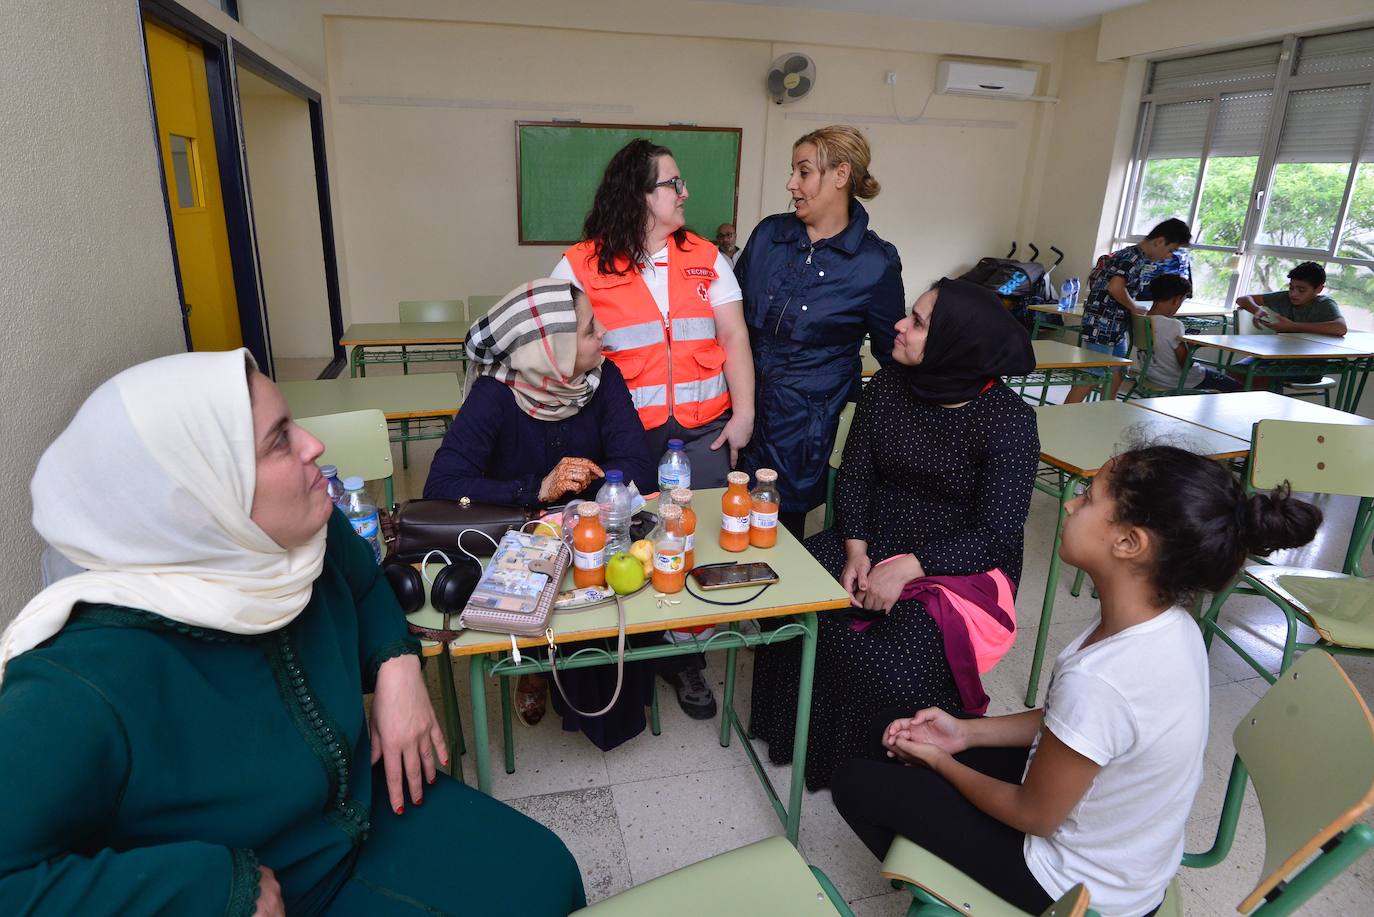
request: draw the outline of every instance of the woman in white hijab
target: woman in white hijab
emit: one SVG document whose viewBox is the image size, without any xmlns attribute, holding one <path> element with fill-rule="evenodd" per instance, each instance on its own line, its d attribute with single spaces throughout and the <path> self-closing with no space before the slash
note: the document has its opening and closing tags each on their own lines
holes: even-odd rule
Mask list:
<svg viewBox="0 0 1374 917">
<path fill-rule="evenodd" d="M 526 817 L 442 774 L 446 748 L 420 672 L 417 645 L 368 547 L 333 508 L 315 462 L 323 446 L 292 422 L 281 394 L 243 352 L 181 354 L 132 367 L 97 389 L 41 459 L 32 483 L 35 530 L 64 557 L 86 571 L 57 581 L 31 600 L 0 639 L 0 825 L 0 900 L 26 913 L 409 914 L 506 909 L 511 885 L 520 881 L 522 913 L 564 914 L 584 903 L 576 863 L 555 836 Z M 375 691 L 370 726 L 363 714 L 362 693 Z M 542 878 L 534 888 L 521 879 L 533 867 Z"/>
</svg>

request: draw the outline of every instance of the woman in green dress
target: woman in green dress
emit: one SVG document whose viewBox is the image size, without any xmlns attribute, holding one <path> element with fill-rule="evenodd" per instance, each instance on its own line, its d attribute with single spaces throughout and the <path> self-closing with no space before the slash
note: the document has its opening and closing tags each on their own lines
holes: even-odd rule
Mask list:
<svg viewBox="0 0 1374 917">
<path fill-rule="evenodd" d="M 292 422 L 280 392 L 241 351 L 170 356 L 128 369 L 96 390 L 39 462 L 32 484 L 35 530 L 83 572 L 51 584 L 27 605 L 0 639 L 0 913 L 46 914 L 565 914 L 585 903 L 581 878 L 571 854 L 551 832 L 514 810 L 447 777 L 444 741 L 421 676 L 417 645 L 369 549 L 332 505 L 315 463 L 321 443 Z M 374 692 L 370 725 L 363 712 L 363 693 Z"/>
</svg>

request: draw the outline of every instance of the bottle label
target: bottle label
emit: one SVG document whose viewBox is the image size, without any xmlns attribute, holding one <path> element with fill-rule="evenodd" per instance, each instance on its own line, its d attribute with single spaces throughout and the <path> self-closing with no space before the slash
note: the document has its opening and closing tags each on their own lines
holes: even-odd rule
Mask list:
<svg viewBox="0 0 1374 917">
<path fill-rule="evenodd" d="M 604 550 L 585 552 L 578 550 L 573 551 L 573 561 L 576 568 L 584 570 L 596 570 L 605 566 L 605 554 Z"/>
<path fill-rule="evenodd" d="M 685 543 L 684 550 L 689 552 L 694 550 L 694 540 L 695 536 L 694 533 L 685 534 Z"/>
<path fill-rule="evenodd" d="M 355 517 L 350 517 L 350 522 L 355 532 L 367 541 L 372 549 L 378 563 L 382 560 L 382 552 L 380 535 L 379 516 L 374 512 L 365 516 Z"/>
<path fill-rule="evenodd" d="M 749 522 L 750 527 L 760 529 L 771 529 L 776 527 L 778 522 L 778 511 L 764 512 L 752 511 L 750 515 Z"/>
<path fill-rule="evenodd" d="M 750 516 L 742 516 L 722 515 L 721 520 L 721 527 L 723 532 L 735 534 L 747 533 L 750 526 Z"/>
<path fill-rule="evenodd" d="M 653 557 L 653 566 L 656 571 L 666 574 L 674 574 L 682 572 L 685 565 L 685 558 L 683 552 L 665 553 L 655 551 Z"/>
<path fill-rule="evenodd" d="M 673 470 L 662 467 L 659 472 L 659 483 L 660 491 L 665 494 L 669 493 L 672 489 L 681 487 L 690 489 L 691 483 L 690 470 Z"/>
</svg>

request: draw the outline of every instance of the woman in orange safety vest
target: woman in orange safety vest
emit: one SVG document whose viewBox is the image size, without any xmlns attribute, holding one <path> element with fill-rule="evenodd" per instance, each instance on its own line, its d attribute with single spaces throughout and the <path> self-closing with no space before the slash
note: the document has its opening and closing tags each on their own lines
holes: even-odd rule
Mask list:
<svg viewBox="0 0 1374 917">
<path fill-rule="evenodd" d="M 621 370 L 647 434 L 651 455 L 662 456 L 669 439 L 682 439 L 692 466 L 692 488 L 724 487 L 726 475 L 751 437 L 754 423 L 754 372 L 740 289 L 729 263 L 710 242 L 685 229 L 686 184 L 669 149 L 638 138 L 619 150 L 608 163 L 583 229 L 584 240 L 568 249 L 551 276 L 571 281 L 588 295 L 597 318 L 605 326 L 604 353 Z"/>
</svg>

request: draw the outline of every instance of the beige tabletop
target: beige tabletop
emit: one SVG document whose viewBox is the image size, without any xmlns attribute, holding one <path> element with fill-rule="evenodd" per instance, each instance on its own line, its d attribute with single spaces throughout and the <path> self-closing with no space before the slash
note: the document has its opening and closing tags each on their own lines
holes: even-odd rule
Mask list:
<svg viewBox="0 0 1374 917">
<path fill-rule="evenodd" d="M 1237 392 L 1160 397 L 1135 400 L 1132 404 L 1242 439 L 1251 439 L 1253 425 L 1260 420 L 1275 419 L 1303 422 L 1352 425 L 1374 425 L 1374 420 L 1299 399 L 1268 391 Z"/>
<path fill-rule="evenodd" d="M 343 346 L 363 345 L 367 346 L 434 345 L 463 343 L 469 330 L 469 323 L 465 321 L 452 322 L 403 322 L 381 323 L 354 323 L 347 328 L 339 342 Z"/>
<path fill-rule="evenodd" d="M 1342 348 L 1353 350 L 1365 355 L 1374 355 L 1374 332 L 1364 331 L 1352 331 L 1341 337 L 1308 333 L 1298 333 L 1294 335 L 1319 343 L 1328 344 Z"/>
<path fill-rule="evenodd" d="M 1050 339 L 1032 341 L 1036 359 L 1036 370 L 1087 368 L 1123 366 L 1132 364 L 1130 359 L 1117 357 Z"/>
<path fill-rule="evenodd" d="M 1035 407 L 1040 441 L 1040 458 L 1046 463 L 1076 475 L 1091 476 L 1115 455 L 1137 443 L 1175 445 L 1217 459 L 1240 458 L 1249 451 L 1249 441 L 1174 417 L 1138 406 L 1138 402 L 1127 403 L 1112 400 Z"/>
<path fill-rule="evenodd" d="M 1197 318 L 1230 317 L 1235 311 L 1235 306 L 1209 305 L 1188 303 L 1181 306 L 1174 317 L 1181 318 Z M 1043 313 L 1068 315 L 1081 318 L 1083 314 L 1081 302 L 1075 310 L 1061 313 L 1057 303 L 1035 303 L 1028 306 L 1030 310 Z M 1141 305 L 1149 305 L 1147 301 Z"/>
<path fill-rule="evenodd" d="M 1188 334 L 1181 339 L 1183 343 L 1208 347 L 1263 359 L 1288 360 L 1312 360 L 1357 359 L 1370 354 L 1361 351 L 1358 344 L 1346 347 L 1341 344 L 1341 339 L 1327 336 L 1288 334 L 1244 334 L 1200 335 Z"/>
<path fill-rule="evenodd" d="M 280 383 L 280 387 L 294 417 L 307 417 L 370 409 L 380 409 L 389 421 L 421 418 L 454 416 L 463 397 L 457 373 L 418 373 L 409 375 L 344 378 Z"/>
<path fill-rule="evenodd" d="M 751 548 L 737 554 L 724 551 L 718 543 L 723 489 L 694 491 L 693 507 L 698 516 L 694 560 L 701 565 L 733 560 L 743 563 L 766 561 L 780 578 L 756 600 L 737 606 L 713 606 L 691 596 L 684 590 L 668 597 L 681 604 L 658 607 L 652 584 L 625 600 L 628 633 L 650 632 L 801 613 L 848 608 L 850 599 L 838 583 L 785 528 L 779 526 L 777 545 L 768 549 Z M 556 642 L 617 636 L 617 613 L 613 603 L 580 612 L 556 612 L 553 618 Z M 485 632 L 466 631 L 450 644 L 454 657 L 510 649 L 510 637 Z M 418 625 L 436 629 L 442 627 L 442 617 L 428 603 L 408 619 Z M 759 587 L 717 590 L 702 594 L 719 601 L 736 601 L 757 592 Z M 516 639 L 520 646 L 546 646 L 543 636 Z M 439 653 L 438 645 L 427 642 L 424 651 L 427 656 Z M 570 588 L 571 574 L 563 586 Z M 701 593 L 693 580 L 692 589 Z"/>
</svg>

